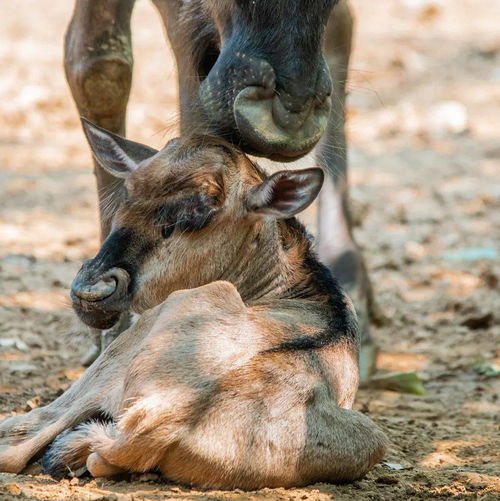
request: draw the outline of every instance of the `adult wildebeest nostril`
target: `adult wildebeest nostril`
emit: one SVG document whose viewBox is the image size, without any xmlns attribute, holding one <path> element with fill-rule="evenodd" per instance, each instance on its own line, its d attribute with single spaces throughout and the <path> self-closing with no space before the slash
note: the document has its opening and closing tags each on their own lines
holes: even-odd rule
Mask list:
<svg viewBox="0 0 500 501">
<path fill-rule="evenodd" d="M 274 65 L 264 58 L 240 51 L 234 51 L 226 47 L 204 81 L 200 84 L 199 93 L 200 101 L 213 128 L 228 134 L 234 134 L 234 128 L 238 131 L 234 139 L 245 151 L 282 161 L 293 160 L 309 152 L 317 143 L 325 131 L 330 112 L 332 84 L 328 68 L 323 58 L 307 78 L 302 74 L 307 74 L 306 68 L 288 68 L 287 74 L 280 70 L 280 64 L 274 60 Z"/>
<path fill-rule="evenodd" d="M 110 297 L 118 292 L 125 292 L 128 288 L 130 281 L 130 277 L 125 270 L 118 268 L 113 268 L 100 276 L 97 281 L 90 281 L 85 269 L 83 267 L 76 277 L 72 284 L 71 289 L 73 295 L 82 300 L 92 303 L 102 301 Z"/>
<path fill-rule="evenodd" d="M 322 136 L 326 128 L 330 111 L 331 100 L 328 96 L 319 104 L 312 99 L 303 105 L 301 110 L 275 95 L 265 98 L 259 87 L 247 87 L 238 94 L 233 105 L 234 115 L 238 129 L 250 148 L 261 154 L 265 153 L 269 158 L 283 161 L 287 159 L 293 160 L 303 155 L 312 149 Z"/>
</svg>

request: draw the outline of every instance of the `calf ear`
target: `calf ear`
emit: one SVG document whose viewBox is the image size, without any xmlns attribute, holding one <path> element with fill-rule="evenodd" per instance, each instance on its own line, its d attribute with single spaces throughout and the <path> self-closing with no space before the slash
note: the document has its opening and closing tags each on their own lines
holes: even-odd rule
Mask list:
<svg viewBox="0 0 500 501">
<path fill-rule="evenodd" d="M 156 154 L 157 150 L 142 144 L 128 140 L 120 136 L 110 132 L 96 125 L 82 117 L 81 120 L 84 132 L 96 160 L 104 169 L 112 175 L 119 178 L 125 178 L 135 169 L 140 162 Z"/>
<path fill-rule="evenodd" d="M 250 211 L 256 212 L 261 214 L 272 215 L 279 218 L 289 218 L 300 212 L 310 205 L 318 194 L 322 186 L 324 178 L 324 174 L 322 170 L 318 168 L 312 168 L 308 169 L 291 171 L 279 171 L 269 177 L 261 184 L 251 189 L 247 196 L 247 206 Z"/>
</svg>

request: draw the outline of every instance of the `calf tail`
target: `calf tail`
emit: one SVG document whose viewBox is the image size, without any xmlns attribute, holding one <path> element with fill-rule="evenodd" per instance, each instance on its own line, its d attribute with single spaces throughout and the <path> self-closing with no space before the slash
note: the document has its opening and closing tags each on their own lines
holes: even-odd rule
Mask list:
<svg viewBox="0 0 500 501">
<path fill-rule="evenodd" d="M 107 440 L 111 442 L 116 432 L 114 423 L 109 422 L 105 423 L 97 421 L 91 421 L 86 423 L 81 424 L 75 428 L 64 432 L 59 435 L 46 452 L 42 458 L 42 465 L 44 473 L 49 474 L 55 478 L 62 478 L 68 476 L 79 476 L 85 471 L 87 459 L 93 450 L 92 445 L 97 441 L 102 442 Z"/>
</svg>

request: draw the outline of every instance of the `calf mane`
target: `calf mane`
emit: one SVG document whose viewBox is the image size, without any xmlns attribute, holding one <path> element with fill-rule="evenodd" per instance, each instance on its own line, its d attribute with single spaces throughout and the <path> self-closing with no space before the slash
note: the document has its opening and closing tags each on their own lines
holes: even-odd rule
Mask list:
<svg viewBox="0 0 500 501">
<path fill-rule="evenodd" d="M 356 346 L 358 341 L 358 327 L 356 318 L 352 311 L 352 307 L 349 303 L 349 300 L 343 292 L 337 280 L 329 269 L 320 262 L 312 247 L 313 237 L 308 233 L 303 224 L 294 217 L 282 221 L 282 233 L 288 234 L 288 240 L 293 239 L 296 245 L 303 244 L 301 265 L 306 275 L 306 279 L 289 289 L 282 298 L 287 299 L 307 299 L 316 300 L 321 299 L 326 300 L 329 307 L 329 316 L 328 327 L 319 334 L 301 337 L 281 344 L 267 351 L 274 352 L 288 350 L 306 350 L 317 349 L 334 344 L 342 340 Z"/>
</svg>

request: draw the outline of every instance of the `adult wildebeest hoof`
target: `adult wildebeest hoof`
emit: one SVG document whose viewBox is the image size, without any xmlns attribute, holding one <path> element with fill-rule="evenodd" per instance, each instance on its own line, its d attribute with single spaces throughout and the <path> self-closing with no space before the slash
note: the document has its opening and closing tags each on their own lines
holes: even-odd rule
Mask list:
<svg viewBox="0 0 500 501">
<path fill-rule="evenodd" d="M 353 302 L 357 316 L 360 335 L 360 380 L 365 381 L 369 380 L 376 370 L 377 355 L 379 350 L 371 335 L 371 328 L 370 323 L 375 322 L 378 326 L 380 322 L 374 321 L 374 311 L 380 314 L 374 303 L 372 288 L 363 259 L 359 251 L 355 250 L 347 250 L 334 259 L 330 266 L 334 274 L 341 284 L 344 290 Z"/>
</svg>

